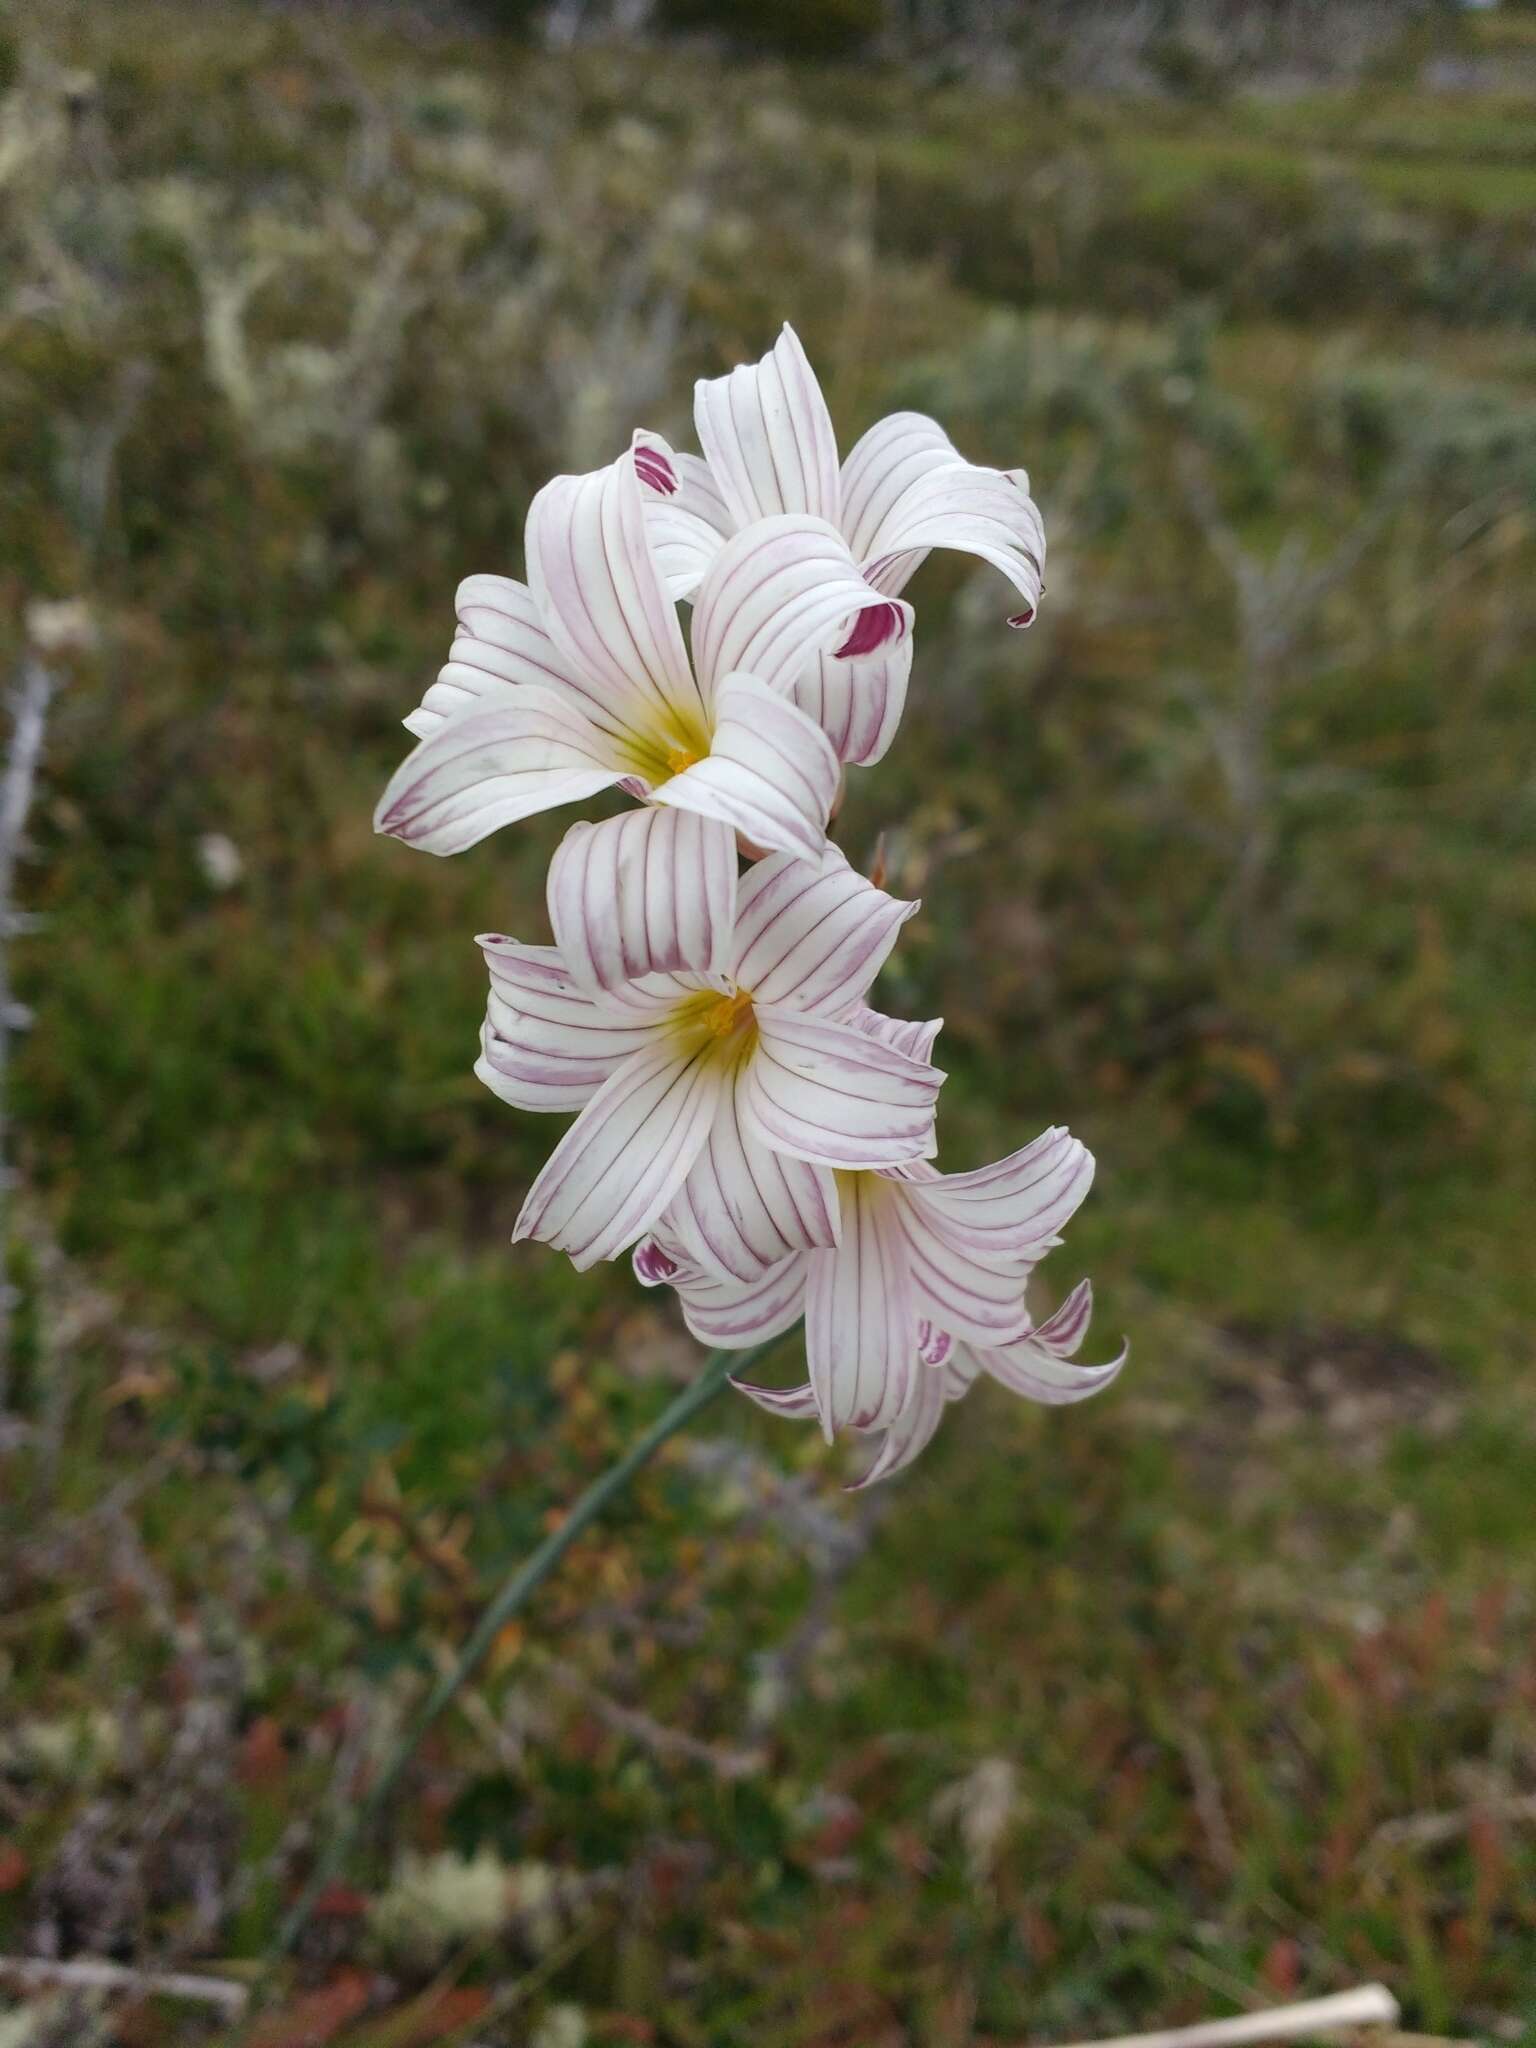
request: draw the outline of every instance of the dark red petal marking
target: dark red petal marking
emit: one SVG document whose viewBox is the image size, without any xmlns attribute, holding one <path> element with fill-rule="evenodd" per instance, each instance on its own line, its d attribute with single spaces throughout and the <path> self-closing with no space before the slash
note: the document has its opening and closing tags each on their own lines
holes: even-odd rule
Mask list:
<svg viewBox="0 0 1536 2048">
<path fill-rule="evenodd" d="M 637 1276 L 646 1284 L 653 1285 L 672 1279 L 678 1269 L 677 1264 L 654 1239 L 646 1239 L 634 1251 L 634 1265 Z"/>
<path fill-rule="evenodd" d="M 836 651 L 836 658 L 853 658 L 871 653 L 889 641 L 900 638 L 902 630 L 902 613 L 896 605 L 888 602 L 863 608 L 856 616 L 848 638 Z"/>
<path fill-rule="evenodd" d="M 1029 626 L 1035 618 L 1035 611 L 1032 606 L 1025 610 L 1008 617 L 1007 623 L 1010 627 L 1022 629 Z"/>
<path fill-rule="evenodd" d="M 643 444 L 635 450 L 634 459 L 636 471 L 642 482 L 662 495 L 674 495 L 679 487 L 675 470 L 668 458 L 655 448 Z"/>
</svg>

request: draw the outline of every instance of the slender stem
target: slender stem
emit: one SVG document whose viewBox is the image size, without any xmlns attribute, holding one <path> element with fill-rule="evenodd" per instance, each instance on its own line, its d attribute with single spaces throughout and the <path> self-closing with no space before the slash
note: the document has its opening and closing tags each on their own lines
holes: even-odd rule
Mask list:
<svg viewBox="0 0 1536 2048">
<path fill-rule="evenodd" d="M 712 1354 L 699 1374 L 613 1465 L 589 1486 L 560 1525 L 508 1577 L 475 1626 L 450 1669 L 442 1673 L 364 1799 L 330 1839 L 302 1893 L 282 1923 L 275 1948 L 278 1956 L 291 1949 L 306 1927 L 321 1893 L 337 1878 L 357 1844 L 385 1806 L 425 1736 L 476 1673 L 506 1623 L 518 1613 L 578 1539 L 654 1455 L 720 1391 L 733 1370 L 743 1369 L 770 1347 L 744 1352 L 720 1350 Z"/>
</svg>

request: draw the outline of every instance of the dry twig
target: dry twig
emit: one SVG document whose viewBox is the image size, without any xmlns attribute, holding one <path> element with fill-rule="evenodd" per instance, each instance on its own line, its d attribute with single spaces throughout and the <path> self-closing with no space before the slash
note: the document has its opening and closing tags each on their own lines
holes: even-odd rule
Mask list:
<svg viewBox="0 0 1536 2048">
<path fill-rule="evenodd" d="M 1355 2027 L 1374 2024 L 1395 2025 L 1400 2013 L 1397 2001 L 1380 1983 L 1302 2003 L 1179 2028 L 1097 2041 L 1070 2044 L 1070 2048 L 1257 2048 L 1257 2044 L 1301 2041 Z"/>
</svg>

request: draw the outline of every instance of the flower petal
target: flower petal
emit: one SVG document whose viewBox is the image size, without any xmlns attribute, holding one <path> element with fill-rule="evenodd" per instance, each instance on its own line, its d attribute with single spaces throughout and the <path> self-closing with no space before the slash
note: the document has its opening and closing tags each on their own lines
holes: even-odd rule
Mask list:
<svg viewBox="0 0 1536 2048">
<path fill-rule="evenodd" d="M 946 1407 L 944 1373 L 932 1367 L 918 1366 L 912 1398 L 885 1431 L 874 1460 L 859 1480 L 846 1490 L 859 1493 L 911 1464 L 933 1439 Z"/>
<path fill-rule="evenodd" d="M 806 515 L 788 514 L 759 520 L 726 543 L 699 588 L 694 611 L 693 648 L 699 675 L 706 688 L 733 671 L 746 670 L 771 687 L 788 692 L 818 653 L 846 646 L 860 614 L 869 613 L 874 621 L 867 645 L 861 640 L 855 651 L 866 655 L 909 634 L 912 607 L 883 595 L 866 582 L 841 535 L 829 523 Z"/>
<path fill-rule="evenodd" d="M 723 822 L 758 847 L 783 849 L 818 861 L 826 841 L 826 825 L 839 780 L 838 759 L 820 729 L 795 706 L 750 675 L 730 675 L 716 690 L 713 735 L 710 754 L 652 789 L 651 800 L 658 805 L 674 805 Z"/>
<path fill-rule="evenodd" d="M 1068 1362 L 1030 1336 L 1002 1348 L 976 1348 L 975 1355 L 986 1372 L 1013 1393 L 1036 1403 L 1053 1406 L 1074 1405 L 1104 1390 L 1119 1376 L 1130 1354 L 1126 1345 L 1114 1359 L 1100 1366 L 1084 1367 Z"/>
<path fill-rule="evenodd" d="M 920 1199 L 924 1191 L 937 1183 L 903 1180 L 891 1182 L 896 1194 L 896 1210 L 908 1251 L 909 1270 L 917 1313 L 949 1335 L 998 1346 L 1022 1336 L 1031 1328 L 1025 1301 L 1025 1275 L 1017 1261 L 1001 1261 L 965 1241 L 962 1232 L 952 1227 L 940 1233 Z"/>
<path fill-rule="evenodd" d="M 973 1172 L 929 1178 L 926 1174 L 911 1174 L 906 1196 L 922 1211 L 927 1226 L 956 1252 L 997 1262 L 1035 1262 L 1058 1241 L 1057 1233 L 1079 1207 L 1091 1186 L 1094 1168 L 1093 1156 L 1063 1128 L 1052 1128 L 1018 1152 Z"/>
<path fill-rule="evenodd" d="M 774 1388 L 732 1378 L 731 1386 L 766 1412 L 792 1420 L 814 1420 L 818 1414 L 815 1394 L 809 1382 L 786 1388 Z"/>
<path fill-rule="evenodd" d="M 662 1219 L 662 1230 L 704 1274 L 721 1274 L 743 1281 L 753 1280 L 794 1251 L 835 1244 L 838 1236 L 838 1199 L 833 1176 L 829 1170 L 774 1153 L 742 1127 L 732 1090 L 723 1102 L 705 1144 L 682 1187 Z"/>
<path fill-rule="evenodd" d="M 736 524 L 705 461 L 698 456 L 674 451 L 660 436 L 646 431 L 637 442 L 635 460 L 642 483 L 647 486 L 643 498 L 646 524 L 658 568 L 673 599 L 689 599 Z"/>
<path fill-rule="evenodd" d="M 739 882 L 735 934 L 735 957 L 729 971 L 760 1002 L 834 1016 L 861 1000 L 892 950 L 901 927 L 921 906 L 889 896 L 854 870 L 837 848 L 828 846 L 819 865 L 778 853 L 755 863 Z"/>
<path fill-rule="evenodd" d="M 836 525 L 839 515 L 839 483 L 835 433 L 822 391 L 797 336 L 787 322 L 774 348 L 755 365 L 740 365 L 724 377 L 699 381 L 695 388 L 695 421 L 701 447 L 724 500 L 739 527 L 776 513 L 805 512 Z"/>
<path fill-rule="evenodd" d="M 668 1263 L 674 1270 L 666 1276 L 676 1290 L 689 1331 L 702 1342 L 727 1349 L 753 1347 L 785 1332 L 803 1313 L 807 1254 L 795 1253 L 749 1282 L 700 1272 L 671 1241 L 652 1237 L 636 1250 L 635 1265 L 640 1278 Z"/>
<path fill-rule="evenodd" d="M 854 554 L 872 580 L 887 592 L 899 590 L 929 547 L 955 548 L 987 560 L 1013 582 L 1025 602 L 1009 623 L 1028 624 L 1039 601 L 1045 555 L 1044 527 L 1023 470 L 1005 472 L 965 461 L 936 422 L 914 413 L 897 413 L 876 424 L 851 451 L 843 472 L 844 526 Z"/>
<path fill-rule="evenodd" d="M 569 801 L 579 801 L 613 785 L 624 772 L 601 735 L 572 703 L 542 687 L 527 683 L 495 708 L 446 719 L 410 753 L 389 781 L 375 813 L 375 829 L 444 856 L 461 851 L 500 827 Z"/>
<path fill-rule="evenodd" d="M 863 1004 L 844 1015 L 842 1020 L 911 1058 L 926 1062 L 931 1061 L 934 1045 L 943 1025 L 943 1020 L 912 1021 L 889 1018 Z"/>
<path fill-rule="evenodd" d="M 698 727 L 704 714 L 677 617 L 649 538 L 641 483 L 633 447 L 613 465 L 585 475 L 557 477 L 539 491 L 528 513 L 526 544 L 529 583 L 551 637 L 569 667 L 585 708 L 595 724 L 622 738 L 653 746 L 658 728 Z"/>
<path fill-rule="evenodd" d="M 873 765 L 884 756 L 893 740 L 904 709 L 913 656 L 911 636 L 872 655 L 848 659 L 821 652 L 799 676 L 789 692 L 790 699 L 823 729 L 840 760 L 852 765 Z"/>
<path fill-rule="evenodd" d="M 895 1051 L 847 1025 L 788 1008 L 768 1007 L 756 1004 L 757 1046 L 739 1073 L 737 1088 L 742 1122 L 762 1143 L 817 1164 L 846 1169 L 893 1165 L 929 1154 L 936 1148 L 933 1133 L 934 1104 L 944 1076 L 939 1069 Z"/>
<path fill-rule="evenodd" d="M 1031 1332 L 1031 1341 L 1061 1358 L 1069 1358 L 1076 1354 L 1085 1336 L 1092 1316 L 1093 1294 L 1091 1282 L 1085 1278 L 1072 1290 L 1053 1314 Z"/>
<path fill-rule="evenodd" d="M 623 1061 L 649 1043 L 666 1018 L 670 1005 L 624 1007 L 595 1000 L 589 991 L 577 984 L 556 948 L 522 944 L 497 934 L 478 938 L 490 972 L 491 988 L 475 1074 L 497 1095 L 519 1109 L 543 1111 L 579 1110 Z"/>
<path fill-rule="evenodd" d="M 736 838 L 729 827 L 684 810 L 646 807 L 595 824 L 579 823 L 570 829 L 553 856 L 548 874 L 547 903 L 556 941 L 574 979 L 591 990 L 615 988 L 654 972 L 715 973 L 727 962 L 732 941 L 737 881 Z"/>
<path fill-rule="evenodd" d="M 571 687 L 570 673 L 544 627 L 531 592 L 524 584 L 502 576 L 478 573 L 463 580 L 455 595 L 458 629 L 447 662 L 417 708 L 403 722 L 416 737 L 427 737 L 449 719 L 471 710 L 492 708 L 507 701 L 516 686 L 531 683 L 566 693 Z"/>
<path fill-rule="evenodd" d="M 674 1196 L 702 1146 L 720 1101 L 724 1081 L 718 1066 L 700 1053 L 680 1052 L 669 1034 L 632 1055 L 602 1085 L 561 1141 L 530 1189 L 514 1229 L 513 1242 L 532 1236 L 566 1251 L 579 1270 L 616 1255 L 647 1231 Z"/>
<path fill-rule="evenodd" d="M 841 1183 L 843 1237 L 837 1249 L 806 1253 L 805 1336 L 809 1374 L 827 1440 L 841 1427 L 872 1429 L 888 1426 L 902 1413 L 912 1395 L 919 1367 L 914 1344 L 915 1320 L 907 1277 L 905 1246 L 894 1212 L 890 1185 L 871 1175 L 853 1174 Z"/>
</svg>

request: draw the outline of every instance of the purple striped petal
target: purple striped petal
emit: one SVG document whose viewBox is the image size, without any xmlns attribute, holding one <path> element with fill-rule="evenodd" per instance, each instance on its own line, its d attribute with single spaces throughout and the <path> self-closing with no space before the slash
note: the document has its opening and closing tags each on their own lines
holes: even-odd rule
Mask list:
<svg viewBox="0 0 1536 2048">
<path fill-rule="evenodd" d="M 889 1018 L 863 1004 L 847 1013 L 842 1020 L 911 1058 L 925 1062 L 931 1061 L 934 1045 L 943 1025 L 942 1018 L 918 1022 Z"/>
<path fill-rule="evenodd" d="M 788 1008 L 766 1007 L 760 1002 L 754 1007 L 758 1042 L 737 1078 L 737 1097 L 743 1124 L 762 1143 L 818 1165 L 848 1169 L 893 1165 L 934 1151 L 933 1107 L 944 1076 L 936 1067 L 908 1058 L 847 1025 Z"/>
<path fill-rule="evenodd" d="M 661 1230 L 703 1274 L 721 1275 L 743 1281 L 753 1280 L 794 1252 L 838 1242 L 838 1197 L 830 1170 L 772 1152 L 743 1127 L 732 1090 L 728 1092 L 704 1145 L 679 1193 L 662 1217 Z"/>
<path fill-rule="evenodd" d="M 841 535 L 828 522 L 793 513 L 759 520 L 726 543 L 699 588 L 694 612 L 693 643 L 698 672 L 706 688 L 733 671 L 747 671 L 772 687 L 788 693 L 818 654 L 846 645 L 860 613 L 872 613 L 882 639 L 858 650 L 871 655 L 876 645 L 894 643 L 911 631 L 911 606 L 883 596 L 866 582 Z"/>
<path fill-rule="evenodd" d="M 599 1001 L 576 983 L 556 948 L 521 944 L 498 934 L 478 938 L 490 973 L 490 994 L 475 1073 L 493 1092 L 518 1109 L 542 1111 L 579 1110 L 627 1057 L 646 1046 L 664 1025 L 673 1005 L 661 998 L 624 1007 Z"/>
<path fill-rule="evenodd" d="M 920 414 L 898 413 L 878 423 L 854 447 L 843 470 L 843 526 L 856 559 L 884 592 L 897 592 L 930 547 L 956 548 L 990 562 L 1014 584 L 1024 601 L 1009 623 L 1023 626 L 1033 618 L 1041 592 L 1045 550 L 1044 528 L 1023 470 L 1002 471 L 966 462 L 936 423 Z"/>
<path fill-rule="evenodd" d="M 860 1492 L 910 1465 L 930 1443 L 942 1418 L 946 1404 L 943 1373 L 927 1366 L 918 1366 L 911 1400 L 885 1431 L 876 1456 L 864 1474 L 847 1491 Z"/>
<path fill-rule="evenodd" d="M 819 861 L 826 839 L 826 825 L 839 780 L 839 761 L 819 728 L 792 704 L 752 676 L 732 674 L 717 687 L 711 753 L 651 791 L 656 805 L 676 805 L 722 822 L 757 847 L 779 849 Z"/>
<path fill-rule="evenodd" d="M 817 655 L 793 684 L 790 699 L 823 729 L 840 760 L 851 765 L 872 765 L 886 755 L 904 710 L 913 656 L 911 636 L 867 658 L 843 659 L 824 653 Z"/>
<path fill-rule="evenodd" d="M 1029 1337 L 1004 1347 L 977 1349 L 975 1355 L 984 1371 L 1010 1391 L 1037 1404 L 1052 1406 L 1074 1405 L 1103 1391 L 1118 1378 L 1129 1356 L 1128 1345 L 1112 1360 L 1100 1366 L 1085 1367 L 1072 1364 Z"/>
<path fill-rule="evenodd" d="M 704 706 L 688 660 L 675 608 L 658 565 L 647 530 L 645 497 L 655 495 L 638 479 L 633 449 L 607 468 L 581 476 L 558 476 L 536 495 L 527 517 L 526 546 L 529 582 L 550 635 L 571 672 L 591 720 L 627 742 L 654 747 L 658 731 L 680 741 L 703 726 Z"/>
<path fill-rule="evenodd" d="M 809 1382 L 786 1388 L 772 1388 L 734 1378 L 730 1381 L 732 1387 L 766 1412 L 784 1418 L 796 1420 L 815 1420 L 818 1414 L 815 1393 Z"/>
<path fill-rule="evenodd" d="M 991 1165 L 967 1173 L 929 1178 L 919 1171 L 905 1174 L 907 1198 L 921 1210 L 927 1227 L 958 1254 L 984 1258 L 996 1263 L 1034 1263 L 1059 1240 L 1057 1234 L 1088 1194 L 1094 1171 L 1092 1155 L 1064 1129 L 1053 1128 L 1019 1151 Z"/>
<path fill-rule="evenodd" d="M 1023 1336 L 1031 1326 L 1025 1302 L 1025 1275 L 1018 1262 L 1004 1263 L 961 1245 L 956 1230 L 937 1231 L 920 1198 L 931 1183 L 891 1182 L 897 1192 L 896 1211 L 908 1252 L 910 1281 L 918 1314 L 954 1337 L 998 1346 Z"/>
<path fill-rule="evenodd" d="M 375 829 L 444 856 L 462 851 L 500 827 L 567 802 L 582 800 L 617 782 L 623 767 L 608 751 L 609 744 L 570 701 L 530 683 L 519 687 L 500 707 L 444 720 L 402 763 L 386 787 L 375 814 Z"/>
<path fill-rule="evenodd" d="M 839 515 L 838 463 L 835 434 L 820 386 L 795 332 L 786 324 L 774 348 L 755 365 L 741 365 L 724 377 L 698 382 L 695 392 L 695 420 L 700 443 L 727 506 L 739 527 L 775 513 L 807 513 L 836 525 Z"/>
<path fill-rule="evenodd" d="M 677 1292 L 689 1331 L 703 1343 L 726 1349 L 745 1349 L 767 1341 L 789 1329 L 804 1311 L 807 1253 L 795 1253 L 748 1282 L 701 1272 L 670 1240 L 652 1238 L 637 1252 L 636 1266 L 655 1271 L 663 1261 L 675 1267 L 669 1279 Z"/>
<path fill-rule="evenodd" d="M 891 1185 L 872 1175 L 850 1174 L 841 1182 L 842 1238 L 837 1249 L 806 1253 L 805 1335 L 809 1373 L 827 1440 L 840 1428 L 878 1429 L 895 1422 L 912 1396 L 919 1371 L 914 1342 L 915 1318 L 907 1274 L 905 1245 L 894 1210 Z"/>
<path fill-rule="evenodd" d="M 529 1191 L 513 1233 L 513 1242 L 532 1236 L 567 1252 L 579 1270 L 617 1255 L 647 1231 L 676 1194 L 706 1138 L 723 1090 L 722 1072 L 701 1052 L 681 1052 L 670 1033 L 631 1055 L 598 1090 L 561 1141 Z"/>
<path fill-rule="evenodd" d="M 1057 1310 L 1031 1332 L 1031 1342 L 1062 1358 L 1071 1358 L 1080 1347 L 1090 1323 L 1093 1305 L 1093 1292 L 1091 1282 L 1084 1278 L 1069 1294 Z"/>
<path fill-rule="evenodd" d="M 729 827 L 682 809 L 659 809 L 648 806 L 596 824 L 573 825 L 556 851 L 548 873 L 547 902 L 556 941 L 574 979 L 592 990 L 612 989 L 655 972 L 717 973 L 728 960 L 732 943 L 737 881 L 736 841 Z"/>
<path fill-rule="evenodd" d="M 657 567 L 673 599 L 689 599 L 736 525 L 706 464 L 699 456 L 673 451 L 660 436 L 646 432 L 636 445 L 636 470 L 647 489 L 643 498 L 646 525 Z"/>
<path fill-rule="evenodd" d="M 479 574 L 464 579 L 455 596 L 458 630 L 447 661 L 417 709 L 404 720 L 407 730 L 424 739 L 447 720 L 474 709 L 489 709 L 506 702 L 518 685 L 531 683 L 566 694 L 573 684 L 570 673 L 545 629 L 531 592 L 524 584 L 497 575 Z"/>
<path fill-rule="evenodd" d="M 761 1002 L 834 1017 L 861 1000 L 890 954 L 903 923 L 916 912 L 920 904 L 893 898 L 857 873 L 836 848 L 828 847 L 819 864 L 779 854 L 757 862 L 742 878 L 738 889 L 734 960 L 729 972 Z"/>
</svg>

